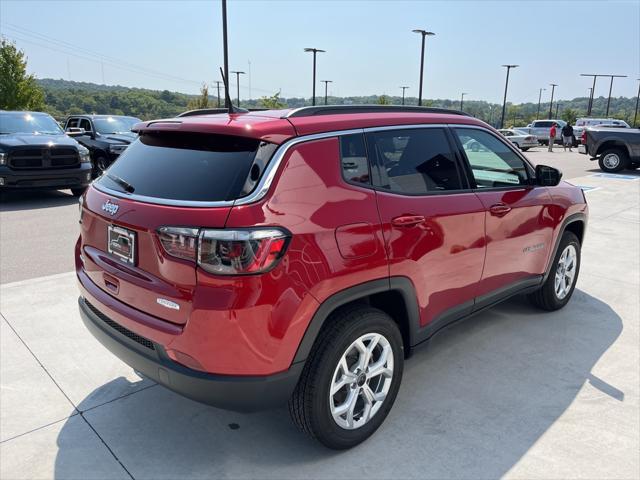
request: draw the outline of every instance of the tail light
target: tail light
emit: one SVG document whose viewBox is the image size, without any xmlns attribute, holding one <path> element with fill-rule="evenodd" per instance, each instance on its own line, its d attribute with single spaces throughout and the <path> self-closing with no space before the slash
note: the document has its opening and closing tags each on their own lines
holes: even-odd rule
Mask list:
<svg viewBox="0 0 640 480">
<path fill-rule="evenodd" d="M 581 143 L 586 145 L 587 141 L 586 143 L 586 130 L 584 130 L 581 136 Z"/>
<path fill-rule="evenodd" d="M 289 234 L 282 230 L 274 228 L 261 228 L 237 230 L 230 230 L 202 229 L 179 227 L 162 227 L 157 231 L 160 241 L 165 251 L 170 255 L 193 262 L 206 271 L 217 275 L 238 275 L 264 273 L 273 268 L 284 254 L 290 238 Z"/>
</svg>

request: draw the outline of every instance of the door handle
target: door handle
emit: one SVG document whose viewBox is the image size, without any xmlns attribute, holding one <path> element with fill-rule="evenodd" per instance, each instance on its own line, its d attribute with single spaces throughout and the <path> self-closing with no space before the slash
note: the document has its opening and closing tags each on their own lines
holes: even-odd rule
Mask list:
<svg viewBox="0 0 640 480">
<path fill-rule="evenodd" d="M 501 217 L 505 215 L 511 211 L 511 207 L 503 203 L 499 203 L 491 206 L 489 210 L 490 210 L 491 215 L 498 216 L 496 217 Z"/>
<path fill-rule="evenodd" d="M 391 222 L 393 226 L 402 227 L 409 227 L 418 225 L 424 223 L 426 217 L 419 215 L 403 215 L 405 216 L 400 216 L 393 218 Z"/>
</svg>

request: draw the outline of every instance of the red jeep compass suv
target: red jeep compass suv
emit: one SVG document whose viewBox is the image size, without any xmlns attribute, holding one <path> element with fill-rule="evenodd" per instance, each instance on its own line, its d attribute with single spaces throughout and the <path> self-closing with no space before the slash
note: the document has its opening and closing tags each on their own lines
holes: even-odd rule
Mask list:
<svg viewBox="0 0 640 480">
<path fill-rule="evenodd" d="M 330 448 L 349 448 L 370 436 L 385 419 L 399 391 L 405 358 L 442 328 L 519 293 L 528 293 L 534 304 L 546 310 L 560 309 L 569 301 L 576 283 L 588 210 L 582 190 L 560 180 L 559 170 L 533 165 L 492 127 L 460 112 L 414 107 L 359 107 L 347 106 L 226 114 L 208 114 L 139 123 L 134 129 L 140 136 L 82 197 L 80 211 L 81 233 L 75 249 L 82 320 L 101 343 L 137 371 L 186 397 L 223 408 L 247 411 L 287 404 L 295 424 Z"/>
</svg>

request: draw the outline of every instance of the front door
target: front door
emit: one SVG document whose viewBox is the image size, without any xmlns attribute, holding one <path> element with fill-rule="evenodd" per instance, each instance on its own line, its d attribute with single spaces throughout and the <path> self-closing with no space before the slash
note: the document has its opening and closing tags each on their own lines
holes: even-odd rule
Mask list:
<svg viewBox="0 0 640 480">
<path fill-rule="evenodd" d="M 366 134 L 368 152 L 379 174 L 373 176 L 377 184 L 377 201 L 384 234 L 391 276 L 408 277 L 414 285 L 419 303 L 421 323 L 425 334 L 441 324 L 471 311 L 477 285 L 481 277 L 485 253 L 484 238 L 484 207 L 478 198 L 469 188 L 453 148 L 453 140 L 446 128 L 427 126 L 423 128 L 393 129 L 380 129 Z"/>
<path fill-rule="evenodd" d="M 478 291 L 478 306 L 483 306 L 483 297 L 490 300 L 494 294 L 508 293 L 508 290 L 535 284 L 545 270 L 553 232 L 553 223 L 549 210 L 552 200 L 546 187 L 537 187 L 532 180 L 533 171 L 511 146 L 491 131 L 475 128 L 453 128 L 459 141 L 475 186 L 475 191 L 485 210 L 486 220 L 486 257 L 484 269 Z"/>
</svg>

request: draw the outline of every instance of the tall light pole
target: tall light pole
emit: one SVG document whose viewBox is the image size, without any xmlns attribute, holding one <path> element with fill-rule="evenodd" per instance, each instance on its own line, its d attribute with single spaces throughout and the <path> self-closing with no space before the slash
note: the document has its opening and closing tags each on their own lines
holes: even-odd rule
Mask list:
<svg viewBox="0 0 640 480">
<path fill-rule="evenodd" d="M 500 128 L 504 128 L 504 120 L 506 109 L 506 103 L 508 87 L 510 70 L 513 68 L 517 68 L 519 65 L 518 65 L 511 64 L 501 65 L 507 69 L 504 96 L 502 109 L 502 113 L 500 125 Z"/>
<path fill-rule="evenodd" d="M 321 80 L 321 82 L 325 84 L 324 102 L 324 106 L 325 105 L 329 104 L 327 102 L 328 95 L 327 97 L 328 89 L 328 83 L 332 83 L 334 81 L 328 80 Z"/>
<path fill-rule="evenodd" d="M 413 29 L 412 32 L 421 34 L 421 46 L 420 69 L 419 91 L 418 98 L 418 106 L 422 106 L 423 75 L 424 73 L 424 62 L 425 44 L 425 40 L 426 36 L 433 36 L 436 34 L 425 30 L 417 29 Z"/>
<path fill-rule="evenodd" d="M 315 95 L 316 89 L 316 57 L 317 53 L 324 53 L 325 51 L 320 49 L 314 48 L 305 48 L 304 51 L 307 52 L 312 52 L 313 54 L 313 77 L 312 100 L 312 105 L 315 106 L 316 104 L 316 93 Z"/>
<path fill-rule="evenodd" d="M 610 75 L 611 79 L 610 80 L 610 86 L 607 104 L 606 112 L 605 116 L 608 117 L 609 113 L 610 103 L 612 94 L 612 90 L 613 82 L 614 78 L 625 78 L 628 76 L 624 75 Z"/>
<path fill-rule="evenodd" d="M 640 104 L 640 84 L 639 84 L 637 97 L 633 124 L 635 128 L 637 126 L 636 119 L 637 121 L 639 102 Z M 636 80 L 640 81 L 640 78 Z"/>
<path fill-rule="evenodd" d="M 409 88 L 408 86 L 402 86 L 398 88 L 401 88 L 402 90 L 402 105 L 405 105 L 405 90 Z"/>
<path fill-rule="evenodd" d="M 540 88 L 539 91 L 539 98 L 537 112 L 536 119 L 539 119 L 540 114 L 541 100 L 541 96 L 543 91 L 547 91 L 546 90 L 545 88 Z"/>
<path fill-rule="evenodd" d="M 548 85 L 552 86 L 552 90 L 550 104 L 549 110 L 548 119 L 551 119 L 552 115 L 553 102 L 555 87 L 559 85 L 557 84 L 552 84 L 554 83 Z"/>
<path fill-rule="evenodd" d="M 227 25 L 227 0 L 222 0 L 222 9 L 223 31 L 223 46 L 224 68 L 224 79 L 228 84 L 229 80 L 228 59 L 228 48 Z M 225 107 L 229 108 L 232 106 L 227 104 L 227 97 L 225 94 Z"/>
<path fill-rule="evenodd" d="M 467 95 L 467 92 L 462 92 L 461 95 L 460 107 L 460 111 L 464 110 L 463 109 L 464 96 Z"/>
<path fill-rule="evenodd" d="M 558 117 L 559 108 L 560 104 L 559 106 L 559 101 L 556 101 L 556 111 L 555 116 L 557 120 Z"/>
<path fill-rule="evenodd" d="M 237 78 L 237 105 L 239 109 L 240 107 L 240 81 L 239 79 L 241 74 L 245 74 L 245 72 L 243 71 L 232 71 L 230 72 L 236 74 Z"/>
<path fill-rule="evenodd" d="M 220 86 L 221 82 L 219 81 L 215 81 L 217 89 L 217 106 L 219 109 L 221 105 L 220 100 Z"/>
</svg>

